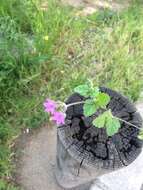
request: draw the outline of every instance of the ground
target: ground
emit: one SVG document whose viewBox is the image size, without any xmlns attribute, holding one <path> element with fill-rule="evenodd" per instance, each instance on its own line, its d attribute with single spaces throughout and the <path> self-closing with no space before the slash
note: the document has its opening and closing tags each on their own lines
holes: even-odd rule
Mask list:
<svg viewBox="0 0 143 190">
<path fill-rule="evenodd" d="M 24 154 L 18 162 L 19 164 L 17 172 L 17 182 L 26 190 L 38 189 L 39 190 L 51 189 L 52 190 L 60 190 L 61 188 L 56 188 L 56 182 L 52 179 L 54 179 L 53 174 L 55 158 L 56 146 L 56 128 L 51 128 L 47 126 L 43 127 L 32 135 L 29 135 L 28 139 L 26 136 L 29 134 L 27 134 L 23 135 L 22 140 L 23 138 L 22 144 L 19 142 L 23 147 L 21 154 Z"/>
<path fill-rule="evenodd" d="M 63 3 L 68 4 L 75 7 L 82 7 L 83 15 L 93 14 L 91 13 L 95 12 L 100 9 L 104 9 L 108 8 L 114 11 L 121 11 L 121 10 L 126 8 L 128 7 L 130 2 L 129 1 L 125 1 L 109 0 L 62 0 Z"/>
</svg>

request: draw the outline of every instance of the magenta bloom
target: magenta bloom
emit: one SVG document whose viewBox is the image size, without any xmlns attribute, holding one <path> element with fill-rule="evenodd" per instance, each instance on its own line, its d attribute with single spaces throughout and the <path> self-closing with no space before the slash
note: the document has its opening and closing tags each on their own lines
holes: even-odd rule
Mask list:
<svg viewBox="0 0 143 190">
<path fill-rule="evenodd" d="M 65 115 L 63 113 L 59 112 L 55 112 L 54 111 L 53 116 L 51 119 L 55 121 L 57 125 L 60 125 L 65 123 Z"/>
<path fill-rule="evenodd" d="M 44 107 L 45 112 L 48 112 L 52 114 L 54 113 L 57 106 L 57 105 L 53 100 L 47 99 L 46 100 L 43 105 Z"/>
</svg>

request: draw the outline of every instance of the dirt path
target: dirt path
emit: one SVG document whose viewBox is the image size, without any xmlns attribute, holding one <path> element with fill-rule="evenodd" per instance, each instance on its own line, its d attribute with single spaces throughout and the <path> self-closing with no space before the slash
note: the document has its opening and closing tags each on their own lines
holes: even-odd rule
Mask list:
<svg viewBox="0 0 143 190">
<path fill-rule="evenodd" d="M 20 143 L 20 150 L 22 147 L 22 150 L 18 153 L 21 155 L 21 159 L 18 163 L 18 168 L 16 174 L 17 181 L 24 189 L 25 190 L 62 190 L 56 186 L 56 182 L 52 180 L 54 179 L 52 171 L 54 170 L 55 155 L 56 149 L 56 128 L 52 128 L 44 127 L 40 129 L 40 131 L 36 131 L 32 136 L 28 135 L 30 137 L 26 137 L 26 134 L 22 136 L 22 142 L 23 144 Z"/>
<path fill-rule="evenodd" d="M 127 8 L 128 7 L 131 0 L 124 0 L 126 1 L 120 0 L 61 0 L 64 4 L 68 4 L 74 7 L 82 7 L 83 9 L 83 13 L 84 15 L 91 14 L 97 10 L 99 9 L 103 9 L 108 8 L 115 11 L 119 11 L 123 9 L 123 8 Z"/>
</svg>

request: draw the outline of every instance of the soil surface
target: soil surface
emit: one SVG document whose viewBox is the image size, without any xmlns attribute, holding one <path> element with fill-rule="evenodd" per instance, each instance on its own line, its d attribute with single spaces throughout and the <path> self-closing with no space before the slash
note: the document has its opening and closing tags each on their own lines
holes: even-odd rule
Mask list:
<svg viewBox="0 0 143 190">
<path fill-rule="evenodd" d="M 81 7 L 82 9 L 83 15 L 85 15 L 92 14 L 92 13 L 97 11 L 99 9 L 103 9 L 107 8 L 112 10 L 115 11 L 119 11 L 123 9 L 128 7 L 130 3 L 131 0 L 125 0 L 127 1 L 119 0 L 60 0 L 65 4 L 66 4 L 70 5 L 74 7 Z"/>
<path fill-rule="evenodd" d="M 18 142 L 19 146 L 18 151 L 17 149 L 18 154 L 18 158 L 21 157 L 17 164 L 16 179 L 17 183 L 25 189 L 23 190 L 44 190 L 48 189 L 55 190 L 61 190 L 61 188 L 56 188 L 56 182 L 52 179 L 54 179 L 53 172 L 54 168 L 56 147 L 56 127 L 52 127 L 52 128 L 45 126 L 40 129 L 32 134 L 24 134 L 20 137 L 19 141 L 21 138 L 22 140 Z"/>
</svg>

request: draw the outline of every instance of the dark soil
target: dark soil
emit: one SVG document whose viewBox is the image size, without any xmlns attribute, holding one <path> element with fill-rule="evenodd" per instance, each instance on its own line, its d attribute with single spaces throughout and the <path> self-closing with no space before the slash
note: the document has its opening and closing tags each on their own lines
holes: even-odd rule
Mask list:
<svg viewBox="0 0 143 190">
<path fill-rule="evenodd" d="M 142 148 L 143 142 L 137 138 L 139 131 L 137 128 L 130 126 L 125 123 L 121 122 L 121 127 L 118 133 L 112 136 L 113 137 L 108 137 L 104 128 L 100 129 L 93 126 L 92 124 L 93 118 L 97 117 L 99 112 L 90 117 L 85 117 L 83 114 L 83 105 L 75 105 L 68 108 L 67 113 L 66 121 L 66 125 L 58 127 L 58 133 L 64 145 L 71 154 L 77 158 L 80 162 L 92 165 L 93 166 L 112 170 L 126 166 L 133 162 L 140 153 Z M 114 115 L 123 119 L 139 127 L 143 126 L 142 125 L 142 120 L 140 115 L 137 111 L 135 107 L 127 98 L 116 92 L 106 88 L 101 87 L 101 91 L 110 94 L 111 100 L 107 107 L 107 108 L 111 110 Z M 78 94 L 74 94 L 67 100 L 67 104 L 75 102 L 84 100 L 84 98 Z"/>
</svg>

